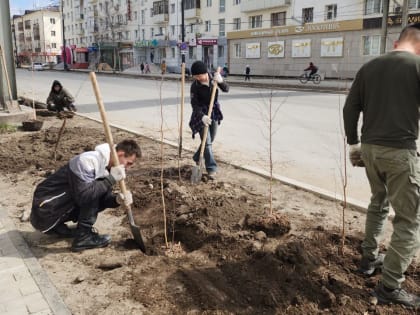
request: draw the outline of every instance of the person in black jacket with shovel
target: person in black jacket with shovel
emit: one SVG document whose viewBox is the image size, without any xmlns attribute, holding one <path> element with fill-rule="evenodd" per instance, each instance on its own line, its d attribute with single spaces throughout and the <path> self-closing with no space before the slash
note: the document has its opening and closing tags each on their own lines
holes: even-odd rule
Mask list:
<svg viewBox="0 0 420 315">
<path fill-rule="evenodd" d="M 207 66 L 201 61 L 195 61 L 191 67 L 191 73 L 193 76 L 194 80 L 191 85 L 190 92 L 192 109 L 192 113 L 189 124 L 194 138 L 196 133 L 200 133 L 200 138 L 202 138 L 204 133 L 204 126 L 209 126 L 204 153 L 204 158 L 207 172 L 210 179 L 213 179 L 216 174 L 217 168 L 217 164 L 214 158 L 212 147 L 217 131 L 218 126 L 222 120 L 223 116 L 218 99 L 218 90 L 216 93 L 213 109 L 211 115 L 208 117 L 209 104 L 210 104 L 213 81 L 215 81 L 219 88 L 224 92 L 228 92 L 229 88 L 219 72 L 215 72 L 213 78 L 208 72 Z M 200 155 L 200 146 L 195 154 L 194 153 L 193 159 L 198 166 Z"/>
<path fill-rule="evenodd" d="M 110 243 L 111 237 L 105 234 L 101 235 L 96 232 L 93 227 L 97 219 L 98 213 L 108 208 L 115 208 L 123 204 L 128 205 L 132 204 L 132 193 L 128 190 L 125 195 L 121 193 L 117 194 L 112 192 L 112 188 L 115 183 L 125 178 L 125 169 L 131 166 L 135 161 L 137 157 L 141 158 L 141 149 L 134 140 L 123 140 L 115 146 L 120 166 L 114 166 L 111 160 L 111 151 L 109 145 L 105 143 L 97 146 L 94 151 L 88 151 L 74 157 L 69 162 L 38 185 L 34 193 L 30 220 L 33 227 L 44 233 L 57 235 L 63 237 L 75 237 L 72 246 L 72 251 L 82 251 L 86 249 L 105 247 Z M 65 224 L 70 221 L 77 222 L 77 227 L 74 231 Z"/>
</svg>

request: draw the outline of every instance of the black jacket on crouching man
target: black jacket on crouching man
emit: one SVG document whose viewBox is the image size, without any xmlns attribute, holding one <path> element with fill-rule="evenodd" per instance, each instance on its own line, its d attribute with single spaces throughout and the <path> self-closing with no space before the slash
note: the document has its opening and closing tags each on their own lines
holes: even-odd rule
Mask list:
<svg viewBox="0 0 420 315">
<path fill-rule="evenodd" d="M 115 208 L 119 206 L 116 200 L 116 194 L 112 193 L 112 187 L 115 183 L 114 179 L 108 172 L 107 168 L 110 158 L 110 150 L 109 145 L 105 143 L 97 146 L 94 151 L 85 152 L 71 159 L 69 162 L 38 185 L 34 193 L 30 221 L 34 227 L 44 233 L 49 231 L 58 225 L 69 221 L 78 222 L 78 226 L 83 226 L 90 230 L 96 221 L 97 213 L 107 208 Z"/>
<path fill-rule="evenodd" d="M 213 82 L 213 77 L 209 74 L 210 79 L 209 82 L 209 86 L 205 85 L 196 80 L 192 84 L 190 90 L 192 110 L 193 110 L 190 120 L 189 125 L 192 131 L 192 137 L 194 138 L 196 133 L 200 131 L 204 126 L 202 119 L 203 115 L 208 115 L 208 111 L 211 98 L 211 94 Z M 220 105 L 218 101 L 218 89 L 216 92 L 213 108 L 211 115 L 211 119 L 219 124 L 223 120 L 223 116 Z M 229 92 L 229 87 L 225 81 L 221 83 L 216 83 L 220 89 L 224 92 Z"/>
</svg>

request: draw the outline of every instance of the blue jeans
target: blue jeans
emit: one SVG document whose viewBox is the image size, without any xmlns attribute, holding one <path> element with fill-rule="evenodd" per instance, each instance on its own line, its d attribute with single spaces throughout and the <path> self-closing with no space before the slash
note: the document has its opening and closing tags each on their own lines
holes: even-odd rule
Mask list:
<svg viewBox="0 0 420 315">
<path fill-rule="evenodd" d="M 205 164 L 207 172 L 216 172 L 217 168 L 217 164 L 214 158 L 214 157 L 212 149 L 212 143 L 213 143 L 217 133 L 218 126 L 218 122 L 214 121 L 212 121 L 212 123 L 209 127 L 207 135 L 207 138 L 205 146 L 204 153 Z M 200 145 L 197 150 L 193 157 L 193 160 L 197 163 L 199 162 L 199 158 L 201 145 L 200 141 Z M 204 132 L 204 128 L 203 127 L 200 131 L 200 138 L 202 141 Z"/>
</svg>

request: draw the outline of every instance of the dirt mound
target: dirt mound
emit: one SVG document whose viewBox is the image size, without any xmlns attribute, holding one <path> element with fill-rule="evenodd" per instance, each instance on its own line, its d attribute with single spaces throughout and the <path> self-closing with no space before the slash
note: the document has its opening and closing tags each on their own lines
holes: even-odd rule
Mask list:
<svg viewBox="0 0 420 315">
<path fill-rule="evenodd" d="M 135 138 L 141 145 L 145 157 L 129 171 L 127 185 L 134 195 L 133 213 L 146 242 L 147 254 L 141 253 L 131 238 L 124 209 L 112 209 L 100 214 L 96 227 L 111 234 L 114 240 L 109 247 L 75 254 L 69 251 L 71 241 L 58 239 L 33 230 L 29 223 L 15 221 L 25 238 L 74 314 L 311 314 L 416 314 L 399 306 L 374 306 L 369 304 L 369 292 L 380 277 L 364 278 L 355 272 L 360 259 L 358 229 L 363 226 L 360 214 L 349 208 L 346 223 L 345 255 L 338 255 L 341 238 L 337 228 L 342 219 L 335 203 L 277 183 L 274 187 L 274 213 L 268 216 L 267 180 L 222 164 L 221 174 L 216 181 L 205 179 L 198 185 L 190 184 L 191 162 L 189 155 L 178 161 L 176 149 L 165 146 L 162 171 L 159 144 L 144 138 L 113 130 L 115 141 L 125 138 Z M 52 159 L 61 121 L 53 117 L 41 117 L 46 125 L 40 132 L 5 134 L 0 139 L 0 159 L 8 163 L 0 163 L 0 171 L 3 181 L 1 203 L 17 217 L 30 205 L 33 186 L 64 164 L 72 157 L 105 141 L 101 125 L 76 117 L 68 123 L 58 145 L 57 160 Z M 419 293 L 420 272 L 413 263 L 407 273 L 406 287 L 411 291 Z M 167 235 L 170 248 L 166 247 L 163 209 L 167 218 Z"/>
</svg>

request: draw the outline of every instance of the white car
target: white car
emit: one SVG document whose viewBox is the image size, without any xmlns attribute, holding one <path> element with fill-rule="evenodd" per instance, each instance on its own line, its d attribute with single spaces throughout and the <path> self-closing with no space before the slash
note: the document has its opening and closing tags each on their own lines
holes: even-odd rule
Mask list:
<svg viewBox="0 0 420 315">
<path fill-rule="evenodd" d="M 29 70 L 36 71 L 40 71 L 44 70 L 43 64 L 40 62 L 35 62 L 27 69 Z"/>
</svg>

